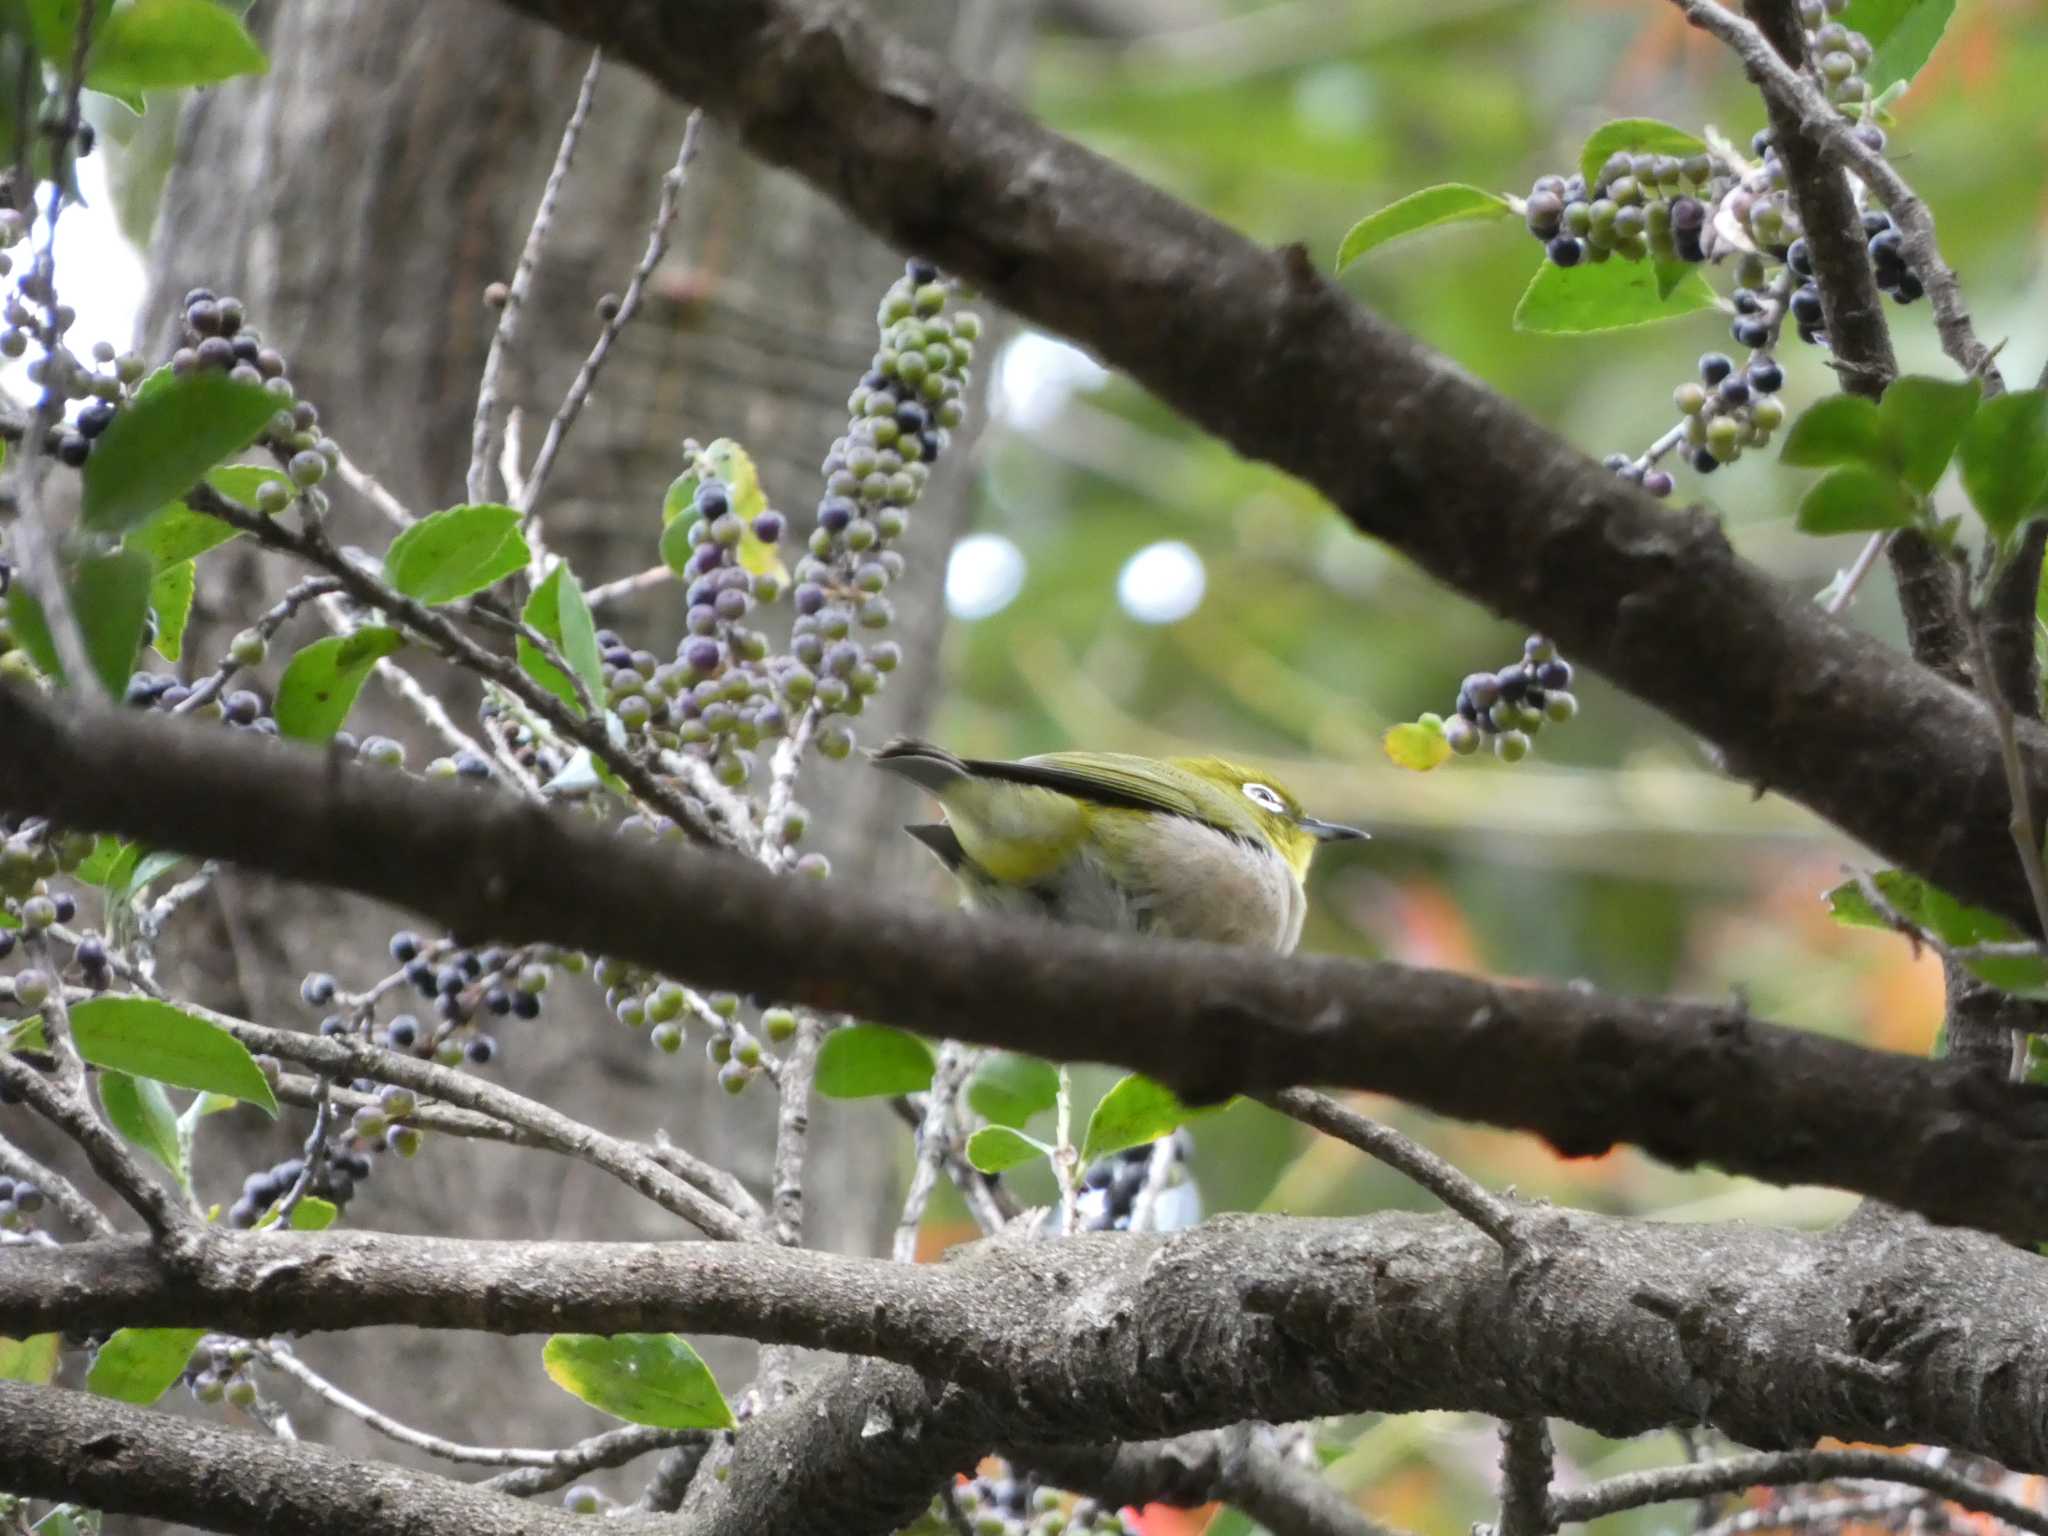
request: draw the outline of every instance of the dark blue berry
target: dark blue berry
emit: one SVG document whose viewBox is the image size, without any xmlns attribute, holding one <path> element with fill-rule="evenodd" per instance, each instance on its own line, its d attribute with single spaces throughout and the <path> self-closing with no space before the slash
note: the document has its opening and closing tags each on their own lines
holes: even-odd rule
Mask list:
<svg viewBox="0 0 2048 1536">
<path fill-rule="evenodd" d="M 1806 238 L 1802 237 L 1794 240 L 1788 248 L 1786 258 L 1787 264 L 1795 274 L 1802 278 L 1809 278 L 1814 275 L 1810 250 Z"/>
<path fill-rule="evenodd" d="M 921 286 L 938 280 L 939 270 L 936 265 L 927 259 L 913 257 L 908 260 L 905 267 L 906 275 L 913 284 Z"/>
<path fill-rule="evenodd" d="M 464 751 L 457 754 L 454 761 L 457 774 L 462 777 L 471 779 L 486 780 L 492 776 L 492 769 L 487 760 L 473 752 Z"/>
<path fill-rule="evenodd" d="M 422 941 L 416 933 L 408 930 L 402 930 L 392 935 L 389 944 L 389 951 L 393 960 L 403 965 L 409 964 L 418 957 L 422 948 Z"/>
<path fill-rule="evenodd" d="M 729 493 L 723 482 L 716 480 L 707 480 L 700 485 L 696 493 L 694 504 L 699 515 L 707 520 L 714 519 L 722 515 L 730 509 Z"/>
<path fill-rule="evenodd" d="M 1770 330 L 1767 323 L 1758 318 L 1738 318 L 1731 327 L 1731 335 L 1738 345 L 1754 350 L 1767 345 L 1770 339 Z"/>
<path fill-rule="evenodd" d="M 460 992 L 468 979 L 459 965 L 450 965 L 443 968 L 436 976 L 436 991 L 444 997 Z"/>
<path fill-rule="evenodd" d="M 1783 368 L 1770 358 L 1764 358 L 1752 363 L 1746 372 L 1750 386 L 1759 393 L 1767 394 L 1774 393 L 1782 386 L 1784 379 Z"/>
<path fill-rule="evenodd" d="M 470 1061 L 478 1065 L 488 1064 L 495 1058 L 497 1047 L 493 1037 L 479 1034 L 469 1042 L 466 1053 Z"/>
<path fill-rule="evenodd" d="M 517 990 L 511 996 L 511 1011 L 515 1017 L 526 1019 L 538 1018 L 542 1009 L 541 998 L 535 994 Z"/>
<path fill-rule="evenodd" d="M 1578 265 L 1583 255 L 1583 246 L 1578 239 L 1568 236 L 1558 236 L 1548 242 L 1546 249 L 1548 259 L 1559 267 L 1568 268 Z"/>
<path fill-rule="evenodd" d="M 1727 355 L 1715 352 L 1711 352 L 1699 358 L 1698 369 L 1702 380 L 1709 386 L 1717 385 L 1731 374 L 1734 366 L 1732 361 Z"/>
<path fill-rule="evenodd" d="M 1889 214 L 1879 210 L 1872 210 L 1864 212 L 1861 218 L 1862 229 L 1867 237 L 1874 237 L 1892 228 L 1893 222 Z"/>
<path fill-rule="evenodd" d="M 59 892 L 54 896 L 53 901 L 57 922 L 68 923 L 76 916 L 76 899 L 70 892 Z"/>
<path fill-rule="evenodd" d="M 1530 681 L 1529 674 L 1525 667 L 1519 663 L 1502 669 L 1495 675 L 1503 698 L 1511 702 L 1518 702 L 1524 697 Z"/>
<path fill-rule="evenodd" d="M 417 1041 L 419 1033 L 418 1019 L 411 1014 L 401 1014 L 393 1018 L 388 1028 L 387 1037 L 391 1046 L 397 1049 L 410 1050 Z"/>
<path fill-rule="evenodd" d="M 1732 375 L 1722 381 L 1717 390 L 1718 395 L 1723 404 L 1732 409 L 1741 407 L 1749 402 L 1751 395 L 1751 389 L 1747 380 L 1741 375 Z"/>
<path fill-rule="evenodd" d="M 1818 287 L 1809 283 L 1794 291 L 1789 302 L 1790 312 L 1797 323 L 1804 327 L 1819 326 L 1823 320 L 1823 307 Z"/>
<path fill-rule="evenodd" d="M 1691 461 L 1695 470 L 1702 474 L 1710 474 L 1721 466 L 1710 450 L 1703 446 L 1694 451 Z"/>
<path fill-rule="evenodd" d="M 1561 659 L 1555 659 L 1540 664 L 1537 671 L 1537 681 L 1545 689 L 1560 690 L 1569 686 L 1572 675 L 1572 670 L 1569 664 Z"/>
</svg>

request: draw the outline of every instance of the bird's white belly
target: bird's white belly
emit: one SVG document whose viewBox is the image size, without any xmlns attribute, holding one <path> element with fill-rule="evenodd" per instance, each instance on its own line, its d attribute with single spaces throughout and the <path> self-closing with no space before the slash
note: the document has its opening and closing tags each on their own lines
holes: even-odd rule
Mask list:
<svg viewBox="0 0 2048 1536">
<path fill-rule="evenodd" d="M 1032 889 L 979 884 L 972 901 L 976 907 L 1027 913 L 1097 930 L 1139 932 L 1289 952 L 1299 943 L 1307 898 L 1282 858 L 1183 817 L 1159 816 L 1144 833 L 1144 844 L 1114 866 L 1101 851 L 1078 855 L 1051 880 Z M 1146 872 L 1142 882 L 1132 877 L 1133 866 Z"/>
</svg>

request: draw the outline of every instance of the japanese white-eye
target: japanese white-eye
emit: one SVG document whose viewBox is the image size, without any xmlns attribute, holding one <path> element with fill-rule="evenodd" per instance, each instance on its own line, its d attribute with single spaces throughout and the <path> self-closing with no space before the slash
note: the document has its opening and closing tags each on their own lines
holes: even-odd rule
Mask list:
<svg viewBox="0 0 2048 1536">
<path fill-rule="evenodd" d="M 934 853 L 960 884 L 970 908 L 1031 913 L 1065 923 L 1291 951 L 1299 940 L 1307 908 L 1303 881 L 1318 843 L 1367 837 L 1366 832 L 1309 817 L 1290 793 L 1267 774 L 1214 757 L 1155 759 L 1119 754 L 1060 752 L 1009 762 L 963 759 L 923 741 L 896 739 L 873 753 L 876 764 L 914 782 L 937 798 L 947 819 L 906 829 Z"/>
</svg>

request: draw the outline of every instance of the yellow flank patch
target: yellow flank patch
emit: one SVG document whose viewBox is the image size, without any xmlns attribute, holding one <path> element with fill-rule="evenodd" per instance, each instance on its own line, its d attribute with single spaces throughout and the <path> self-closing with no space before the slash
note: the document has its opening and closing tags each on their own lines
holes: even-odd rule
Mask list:
<svg viewBox="0 0 2048 1536">
<path fill-rule="evenodd" d="M 999 884 L 1030 884 L 1046 877 L 1066 862 L 1085 833 L 1082 807 L 1071 797 L 1042 788 L 999 781 L 966 779 L 948 788 L 940 798 L 948 819 L 969 858 Z"/>
</svg>

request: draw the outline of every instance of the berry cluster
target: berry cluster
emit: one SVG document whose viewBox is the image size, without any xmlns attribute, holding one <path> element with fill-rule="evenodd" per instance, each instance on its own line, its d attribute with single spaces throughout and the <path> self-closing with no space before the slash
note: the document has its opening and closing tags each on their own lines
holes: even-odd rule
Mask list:
<svg viewBox="0 0 2048 1536">
<path fill-rule="evenodd" d="M 491 1064 L 500 1050 L 496 1038 L 479 1027 L 482 1018 L 538 1019 L 554 967 L 581 971 L 584 961 L 580 954 L 562 954 L 547 946 L 466 948 L 444 940 L 431 943 L 407 929 L 391 936 L 388 952 L 401 967 L 400 977 L 434 1008 L 434 1020 L 425 1024 L 414 1013 L 400 1012 L 371 1035 L 379 1044 L 448 1066 Z M 338 996 L 334 978 L 316 973 L 302 983 L 302 997 L 312 1007 L 326 1007 Z M 354 1004 L 354 1027 L 367 1030 L 381 987 Z M 351 1030 L 351 1018 L 335 1013 L 322 1020 L 322 1033 L 341 1033 Z"/>
<path fill-rule="evenodd" d="M 293 485 L 303 490 L 317 485 L 339 461 L 339 445 L 318 432 L 319 413 L 312 402 L 299 399 L 287 372 L 286 360 L 276 349 L 264 345 L 258 332 L 247 326 L 244 306 L 239 299 L 200 286 L 185 294 L 181 320 L 182 342 L 169 361 L 174 375 L 217 370 L 241 382 L 261 385 L 277 399 L 278 407 L 261 440 L 281 461 Z M 256 495 L 258 510 L 274 515 L 288 505 L 293 491 L 281 484 L 269 481 Z"/>
<path fill-rule="evenodd" d="M 1525 642 L 1523 659 L 1496 672 L 1471 674 L 1462 683 L 1452 718 L 1441 722 L 1447 743 L 1461 756 L 1477 751 L 1483 739 L 1491 737 L 1496 755 L 1505 762 L 1519 761 L 1529 753 L 1532 736 L 1548 722 L 1566 722 L 1577 714 L 1577 699 L 1568 690 L 1573 671 L 1550 640 L 1533 634 Z"/>
<path fill-rule="evenodd" d="M 18 1233 L 34 1225 L 34 1217 L 43 1209 L 45 1197 L 41 1188 L 29 1180 L 0 1177 L 0 1229 Z"/>
<path fill-rule="evenodd" d="M 325 1149 L 305 1192 L 344 1208 L 355 1196 L 357 1183 L 368 1178 L 373 1168 L 368 1154 L 377 1144 L 359 1144 L 350 1139 Z M 266 1212 L 293 1189 L 306 1169 L 304 1157 L 295 1155 L 270 1167 L 249 1174 L 226 1216 L 230 1224 L 241 1229 L 253 1228 Z"/>
<path fill-rule="evenodd" d="M 954 1501 L 975 1536 L 1121 1536 L 1128 1528 L 1119 1514 L 1092 1499 L 1076 1499 L 1062 1491 L 1017 1477 L 1007 1463 L 997 1461 L 998 1471 L 983 1473 L 954 1487 Z M 943 1527 L 951 1524 L 942 1502 L 935 1501 L 931 1518 Z"/>
<path fill-rule="evenodd" d="M 1740 369 L 1726 354 L 1711 352 L 1699 359 L 1699 381 L 1682 384 L 1673 392 L 1685 443 L 1692 448 L 1691 464 L 1699 473 L 1708 473 L 1739 458 L 1744 448 L 1766 446 L 1787 415 L 1777 393 L 1784 381 L 1783 369 L 1767 355 L 1758 354 Z M 1631 479 L 1641 475 L 1647 489 L 1650 474 L 1670 479 L 1660 471 L 1642 472 L 1624 456 L 1619 463 L 1610 458 L 1609 465 Z"/>
<path fill-rule="evenodd" d="M 182 1376 L 195 1401 L 208 1405 L 224 1402 L 248 1410 L 257 1404 L 259 1392 L 249 1367 L 254 1353 L 244 1342 L 217 1337 L 208 1337 L 194 1351 Z"/>
<path fill-rule="evenodd" d="M 1143 1143 L 1092 1162 L 1081 1177 L 1079 1202 L 1080 1231 L 1130 1231 L 1141 1192 L 1145 1188 L 1157 1143 Z M 1172 1168 L 1151 1212 L 1150 1231 L 1178 1230 L 1200 1219 L 1200 1197 L 1187 1165 L 1194 1146 L 1191 1135 L 1184 1129 L 1175 1133 Z"/>
<path fill-rule="evenodd" d="M 1647 257 L 1698 264 L 1708 258 L 1705 240 L 1711 204 L 1730 179 L 1725 169 L 1706 153 L 1686 157 L 1618 151 L 1607 159 L 1590 185 L 1583 175 L 1538 177 L 1524 203 L 1525 222 L 1530 233 L 1544 244 L 1548 259 L 1562 268 L 1619 258 L 1636 262 Z"/>
</svg>

